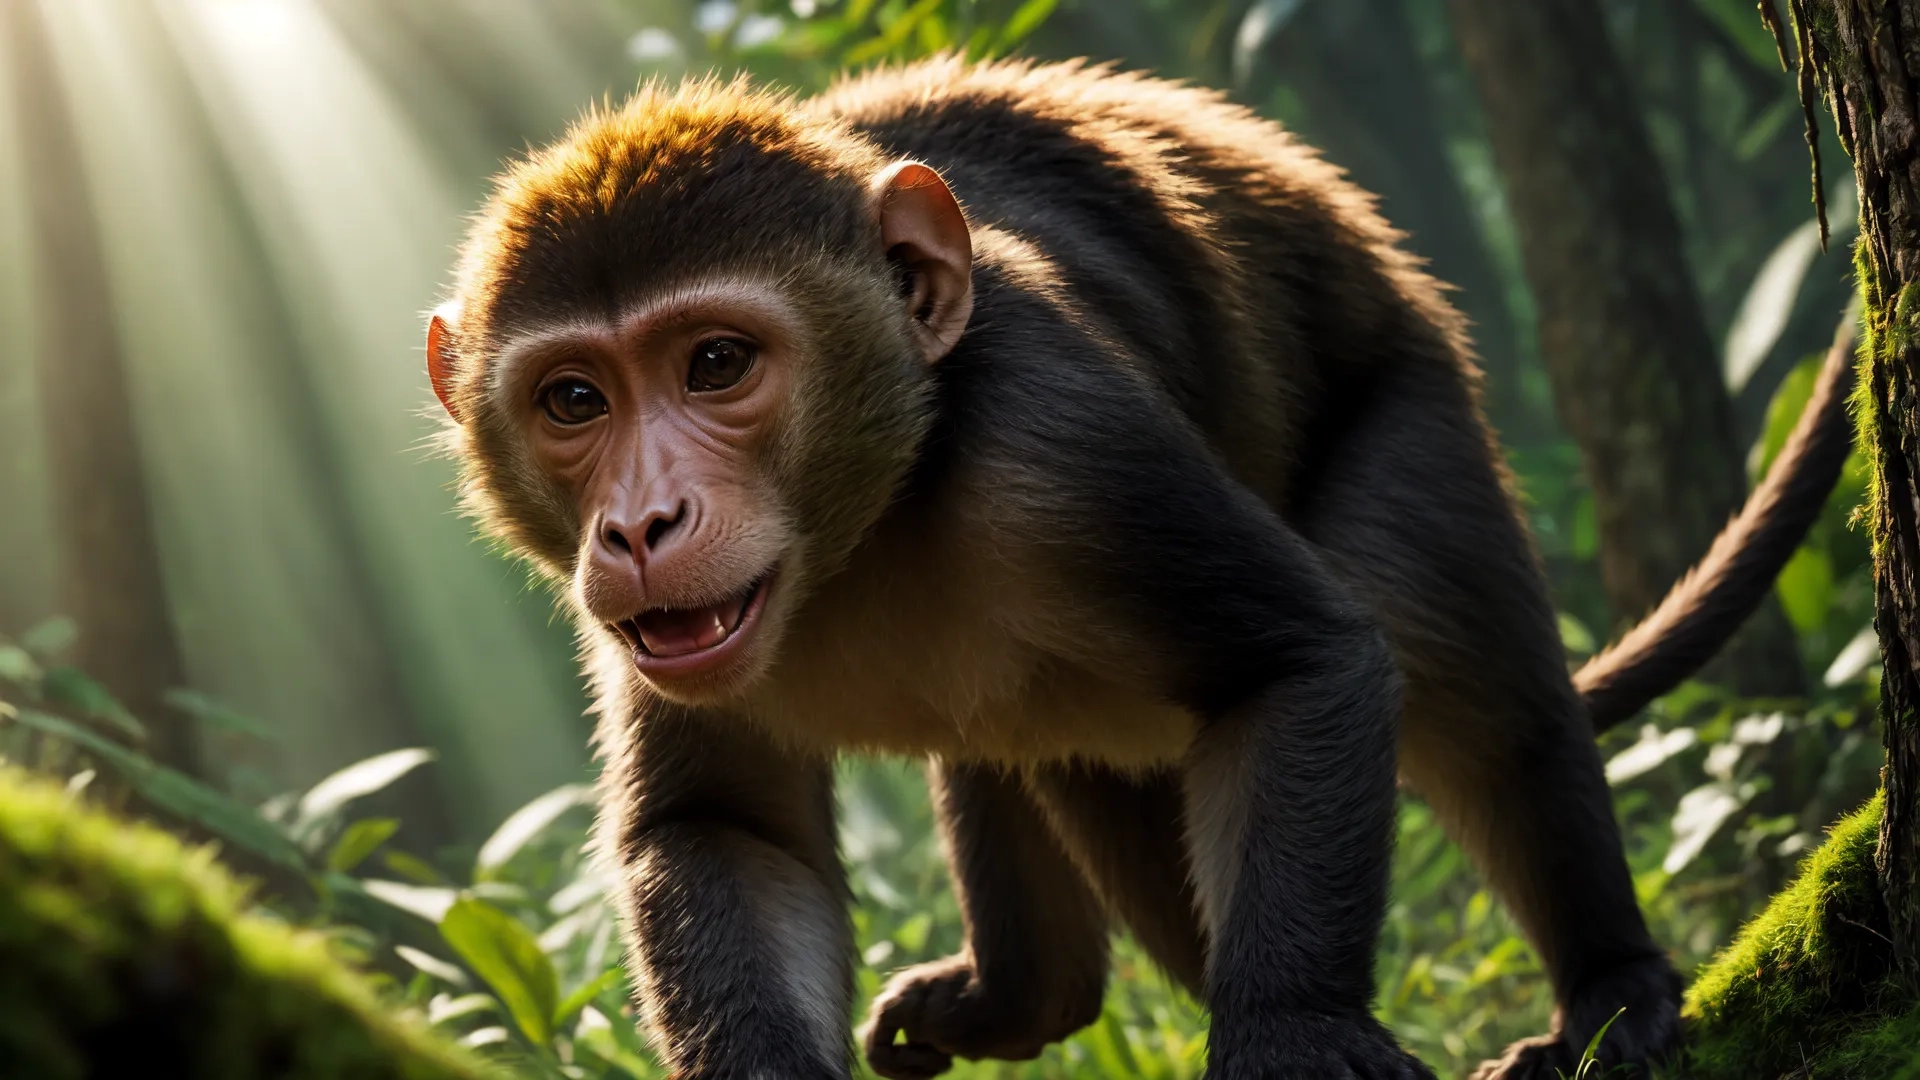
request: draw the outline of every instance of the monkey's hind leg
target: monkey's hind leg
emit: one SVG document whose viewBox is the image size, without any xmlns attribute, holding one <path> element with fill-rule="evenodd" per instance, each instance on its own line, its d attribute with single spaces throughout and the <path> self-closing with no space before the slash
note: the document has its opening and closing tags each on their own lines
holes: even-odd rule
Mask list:
<svg viewBox="0 0 1920 1080">
<path fill-rule="evenodd" d="M 1603 1067 L 1641 1064 L 1677 1043 L 1679 980 L 1647 930 L 1636 900 L 1594 737 L 1568 679 L 1552 607 L 1531 549 L 1503 491 L 1493 454 L 1460 386 L 1443 370 L 1429 369 L 1381 387 L 1344 444 L 1329 451 L 1327 473 L 1301 510 L 1302 528 L 1377 610 L 1407 684 L 1400 764 L 1402 777 L 1429 802 L 1525 930 L 1553 981 L 1558 1006 L 1554 1034 L 1515 1045 L 1477 1074 L 1485 1080 L 1549 1080 L 1572 1073 L 1588 1038 L 1622 1008 L 1600 1049 Z"/>
<path fill-rule="evenodd" d="M 946 1071 L 954 1058 L 1024 1060 L 1090 1023 L 1099 1016 L 1108 966 L 1106 922 L 1098 901 L 1070 862 L 1018 778 L 991 766 L 935 762 L 928 767 L 929 785 L 965 927 L 966 944 L 958 955 L 898 972 L 874 1002 L 866 1031 L 866 1053 L 875 1072 L 895 1080 L 919 1080 Z"/>
</svg>

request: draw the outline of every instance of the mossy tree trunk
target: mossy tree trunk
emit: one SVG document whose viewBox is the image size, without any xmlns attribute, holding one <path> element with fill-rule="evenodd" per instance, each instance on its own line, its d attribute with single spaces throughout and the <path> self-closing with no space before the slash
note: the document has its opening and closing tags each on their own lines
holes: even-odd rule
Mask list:
<svg viewBox="0 0 1920 1080">
<path fill-rule="evenodd" d="M 78 622 L 82 636 L 76 661 L 123 700 L 147 724 L 150 753 L 165 762 L 192 773 L 198 755 L 187 719 L 164 706 L 163 693 L 184 683 L 184 666 L 164 588 L 108 276 L 87 192 L 81 154 L 49 35 L 36 3 L 0 3 L 0 69 L 8 72 L 24 145 L 34 148 L 24 164 L 37 278 L 36 379 L 47 453 L 58 566 L 57 602 Z"/>
<path fill-rule="evenodd" d="M 1644 615 L 1705 549 L 1746 495 L 1743 462 L 1713 343 L 1685 257 L 1677 215 L 1626 76 L 1594 0 L 1451 0 L 1454 32 L 1477 84 L 1537 306 L 1540 348 L 1551 379 L 1559 419 L 1578 444 L 1595 496 L 1603 583 L 1618 620 Z M 1805 687 L 1792 631 L 1777 603 L 1769 601 L 1729 647 L 1722 668 L 1736 688 L 1751 693 L 1795 694 Z"/>
<path fill-rule="evenodd" d="M 1889 759 L 1884 774 L 1886 798 L 1877 859 L 1897 958 L 1910 978 L 1920 979 L 1920 714 L 1920 577 L 1920 409 L 1915 396 L 1920 360 L 1920 148 L 1913 91 L 1920 82 L 1920 0 L 1790 0 L 1793 32 L 1803 47 L 1804 91 L 1816 77 L 1829 97 L 1842 144 L 1852 157 L 1860 196 L 1861 229 L 1855 262 L 1866 305 L 1866 334 L 1858 403 L 1862 434 L 1875 465 L 1870 507 L 1876 578 L 1876 623 L 1884 657 L 1881 713 Z"/>
</svg>

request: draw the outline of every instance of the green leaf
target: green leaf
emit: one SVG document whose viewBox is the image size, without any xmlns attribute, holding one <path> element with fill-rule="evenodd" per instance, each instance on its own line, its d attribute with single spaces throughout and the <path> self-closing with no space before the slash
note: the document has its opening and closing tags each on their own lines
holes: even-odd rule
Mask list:
<svg viewBox="0 0 1920 1080">
<path fill-rule="evenodd" d="M 352 764 L 332 774 L 310 788 L 300 801 L 295 827 L 296 835 L 307 835 L 317 823 L 335 814 L 349 802 L 384 789 L 420 766 L 434 759 L 433 751 L 422 748 L 408 748 L 377 755 Z"/>
<path fill-rule="evenodd" d="M 1267 44 L 1280 34 L 1304 5 L 1304 0 L 1256 0 L 1243 17 L 1236 32 L 1232 54 L 1233 79 L 1236 84 L 1244 85 L 1251 76 L 1254 62 Z"/>
<path fill-rule="evenodd" d="M 483 1012 L 496 1011 L 499 1007 L 499 1002 L 489 994 L 473 993 L 455 997 L 444 994 L 437 995 L 429 1002 L 427 1016 L 429 1024 L 438 1026 L 453 1020 L 474 1016 Z"/>
<path fill-rule="evenodd" d="M 575 1043 L 576 1055 L 585 1052 L 611 1068 L 621 1070 L 628 1076 L 645 1080 L 665 1075 L 644 1057 L 619 1043 L 614 1034 L 615 1029 L 603 1017 L 597 1026 L 583 1030 Z"/>
<path fill-rule="evenodd" d="M 1809 269 L 1822 251 L 1818 222 L 1809 220 L 1794 229 L 1774 249 L 1753 279 L 1726 334 L 1723 361 L 1723 379 L 1730 392 L 1742 389 L 1770 353 L 1786 327 Z"/>
<path fill-rule="evenodd" d="M 65 705 L 91 719 L 96 719 L 133 741 L 144 742 L 147 737 L 145 728 L 105 687 L 73 667 L 59 666 L 47 669 L 42 678 L 42 691 L 48 700 Z"/>
<path fill-rule="evenodd" d="M 865 62 L 891 54 L 906 42 L 921 21 L 936 12 L 945 0 L 920 0 L 888 24 L 882 33 L 849 49 L 842 61 L 847 66 L 857 66 Z"/>
<path fill-rule="evenodd" d="M 405 945 L 395 945 L 394 950 L 396 955 L 421 972 L 451 986 L 466 987 L 470 981 L 466 973 L 457 966 L 418 949 Z"/>
<path fill-rule="evenodd" d="M 619 968 L 609 968 L 562 1000 L 557 1007 L 552 1022 L 552 1028 L 558 1032 L 569 1029 L 583 1008 L 598 998 L 600 994 L 618 984 L 623 974 Z"/>
<path fill-rule="evenodd" d="M 1768 404 L 1761 434 L 1748 456 L 1748 473 L 1753 478 L 1764 476 L 1800 418 L 1815 386 L 1824 358 L 1817 354 L 1805 358 L 1784 377 L 1776 388 Z"/>
<path fill-rule="evenodd" d="M 210 727 L 247 735 L 264 740 L 272 740 L 272 733 L 258 722 L 238 713 L 205 695 L 189 689 L 177 688 L 166 692 L 164 696 L 166 703 Z"/>
<path fill-rule="evenodd" d="M 1576 1075 L 1584 1080 L 1598 1064 L 1597 1052 L 1608 1031 L 1627 1009 L 1623 1006 L 1595 1032 L 1583 1052 Z"/>
<path fill-rule="evenodd" d="M 1641 737 L 1636 743 L 1616 755 L 1607 762 L 1605 772 L 1609 784 L 1618 785 L 1648 773 L 1697 743 L 1697 732 L 1692 727 L 1679 727 L 1663 733 L 1651 723 L 1643 727 Z"/>
<path fill-rule="evenodd" d="M 356 820 L 345 831 L 326 856 L 326 865 L 329 870 L 344 873 L 354 869 L 395 833 L 400 825 L 398 820 L 390 818 Z"/>
<path fill-rule="evenodd" d="M 1098 1029 L 1104 1036 L 1108 1049 L 1100 1055 L 1105 1060 L 1110 1060 L 1114 1066 L 1108 1074 L 1115 1076 L 1141 1075 L 1141 1069 L 1132 1049 L 1125 1026 L 1118 1014 L 1111 1010 L 1104 1010 Z"/>
<path fill-rule="evenodd" d="M 13 645 L 0 644 L 0 680 L 20 685 L 38 681 L 42 673 L 40 666 L 26 649 Z"/>
<path fill-rule="evenodd" d="M 953 39 L 951 30 L 945 21 L 936 12 L 921 21 L 917 30 L 918 46 L 921 54 L 931 54 L 947 48 L 952 44 Z"/>
<path fill-rule="evenodd" d="M 393 907 L 417 916 L 431 923 L 439 924 L 457 900 L 459 895 L 454 889 L 409 884 L 375 879 L 362 879 L 359 884 L 370 895 Z"/>
<path fill-rule="evenodd" d="M 995 50 L 990 48 L 994 40 L 994 29 L 989 26 L 979 26 L 969 35 L 962 52 L 967 60 L 978 60 L 990 56 Z"/>
<path fill-rule="evenodd" d="M 133 777 L 136 790 L 152 802 L 201 825 L 218 836 L 284 866 L 304 872 L 309 869 L 307 860 L 282 832 L 251 807 L 172 769 L 154 765 L 143 775 Z"/>
<path fill-rule="evenodd" d="M 1673 840 L 1661 867 L 1668 875 L 1677 874 L 1692 861 L 1727 820 L 1744 805 L 1744 798 L 1728 784 L 1716 781 L 1702 785 L 1683 795 L 1672 819 Z"/>
<path fill-rule="evenodd" d="M 1837 687 L 1856 678 L 1881 659 L 1880 645 L 1874 626 L 1869 621 L 1836 655 L 1821 679 L 1827 687 Z"/>
<path fill-rule="evenodd" d="M 477 1048 L 504 1043 L 510 1039 L 510 1034 L 506 1028 L 499 1026 L 490 1026 L 478 1029 L 464 1036 L 458 1040 L 461 1045 L 471 1048 Z"/>
<path fill-rule="evenodd" d="M 390 850 L 382 854 L 381 861 L 390 870 L 412 883 L 423 885 L 438 885 L 446 883 L 446 878 L 434 866 L 408 852 L 397 850 Z"/>
<path fill-rule="evenodd" d="M 890 937 L 907 953 L 914 954 L 921 952 L 925 948 L 932 926 L 931 916 L 924 911 L 915 914 L 900 925 Z"/>
<path fill-rule="evenodd" d="M 259 812 L 179 772 L 162 766 L 62 717 L 30 710 L 20 710 L 17 721 L 80 747 L 128 782 L 142 798 L 179 818 L 200 825 L 217 836 L 283 866 L 305 872 L 309 867 L 298 849 Z"/>
<path fill-rule="evenodd" d="M 1803 546 L 1797 549 L 1776 580 L 1776 590 L 1791 622 L 1800 634 L 1808 634 L 1823 626 L 1834 597 L 1835 577 L 1830 557 L 1823 550 Z"/>
<path fill-rule="evenodd" d="M 1596 500 L 1589 490 L 1579 495 L 1570 525 L 1569 552 L 1577 560 L 1590 560 L 1598 554 L 1599 544 Z"/>
<path fill-rule="evenodd" d="M 21 636 L 20 643 L 29 652 L 42 659 L 48 659 L 65 654 L 79 638 L 78 626 L 73 619 L 65 616 L 54 616 L 31 627 Z"/>
<path fill-rule="evenodd" d="M 559 996 L 556 972 L 529 929 L 504 911 L 469 896 L 456 900 L 439 923 L 441 935 L 469 967 L 492 987 L 527 1038 L 538 1047 L 549 1044 Z"/>
<path fill-rule="evenodd" d="M 1563 643 L 1563 648 L 1576 655 L 1583 656 L 1591 654 L 1596 647 L 1596 641 L 1591 631 L 1577 617 L 1565 612 L 1559 612 L 1557 616 L 1558 629 Z"/>
<path fill-rule="evenodd" d="M 593 805 L 593 786 L 586 784 L 568 784 L 541 795 L 518 809 L 503 822 L 480 848 L 476 861 L 476 878 L 489 877 L 508 862 L 528 843 L 572 808 Z"/>
<path fill-rule="evenodd" d="M 1026 0 L 1013 13 L 1002 27 L 995 43 L 995 51 L 1004 51 L 1017 45 L 1037 29 L 1057 8 L 1058 0 Z"/>
</svg>

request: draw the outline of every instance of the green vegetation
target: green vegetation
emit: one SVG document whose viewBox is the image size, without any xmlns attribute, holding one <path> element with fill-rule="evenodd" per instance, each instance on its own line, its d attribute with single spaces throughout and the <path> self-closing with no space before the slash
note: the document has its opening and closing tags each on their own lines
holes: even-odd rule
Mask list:
<svg viewBox="0 0 1920 1080">
<path fill-rule="evenodd" d="M 1686 1014 L 1691 1024 L 1689 1053 L 1679 1073 L 1690 1080 L 1736 1080 L 1784 1075 L 1808 1078 L 1920 1078 L 1920 996 L 1889 972 L 1887 943 L 1873 860 L 1881 811 L 1878 797 L 1838 823 L 1825 843 L 1808 858 L 1799 878 L 1779 894 L 1695 980 L 1687 995 Z"/>
<path fill-rule="evenodd" d="M 219 880 L 229 913 L 236 895 L 206 855 L 193 856 L 151 830 L 104 829 L 102 817 L 64 809 L 78 799 L 116 802 L 223 839 L 230 854 L 267 871 L 277 888 L 265 901 L 272 920 L 324 932 L 336 950 L 378 966 L 370 980 L 388 1005 L 424 1015 L 425 1025 L 525 1077 L 657 1080 L 662 1074 L 635 1025 L 607 881 L 583 853 L 591 788 L 573 783 L 536 798 L 501 822 L 479 847 L 442 850 L 429 859 L 405 850 L 402 821 L 379 812 L 388 794 L 430 768 L 431 753 L 399 749 L 346 767 L 302 792 L 283 793 L 257 806 L 152 763 L 137 747 L 141 723 L 57 655 L 72 634 L 54 625 L 0 646 L 0 752 L 69 779 L 67 792 L 37 784 L 36 806 L 53 807 L 91 825 L 46 843 L 82 859 L 87 835 L 153 847 L 145 868 L 160 875 L 171 860 L 188 862 L 187 877 Z M 1852 691 L 1798 712 L 1756 711 L 1756 706 L 1695 685 L 1659 703 L 1643 731 L 1617 734 L 1610 763 L 1643 905 L 1684 966 L 1703 962 L 1768 888 L 1767 861 L 1815 846 L 1801 819 L 1829 820 L 1871 786 L 1876 745 L 1859 730 L 1861 680 Z M 1534 954 L 1424 804 L 1409 799 L 1401 809 L 1393 899 L 1381 942 L 1379 1015 L 1442 1074 L 1460 1074 L 1509 1041 L 1546 1028 L 1551 999 Z M 848 761 L 840 768 L 841 844 L 855 901 L 857 1020 L 889 970 L 948 954 L 960 945 L 960 926 L 918 771 L 908 763 Z M 1030 1063 L 962 1063 L 953 1073 L 962 1080 L 1121 1077 L 1186 1080 L 1203 1072 L 1204 1014 L 1124 938 L 1118 941 L 1107 1005 L 1096 1024 Z M 1773 751 L 1805 744 L 1824 748 L 1803 813 L 1777 816 L 1762 808 Z M 207 731 L 255 740 L 259 726 L 196 697 L 188 700 Z M 75 1016 L 113 1015 L 118 998 L 102 995 Z M 1870 846 L 1871 822 L 1838 833 Z M 1834 861 L 1835 841 L 1814 859 L 1815 875 Z M 0 861 L 0 889 L 14 886 L 9 863 Z M 130 930 L 119 947 L 136 952 Z"/>
<path fill-rule="evenodd" d="M 396 1019 L 370 986 L 330 955 L 323 937 L 244 912 L 245 896 L 207 850 L 191 851 L 166 833 L 86 809 L 58 785 L 0 768 L 0 957 L 0 1056 L 12 1074 L 48 1080 L 114 1075 L 166 1075 L 248 1080 L 478 1080 L 495 1072 L 411 1019 Z"/>
<path fill-rule="evenodd" d="M 0 213 L 0 356 L 0 459 L 0 757 L 67 786 L 0 773 L 0 1058 L 31 1054 L 36 1077 L 155 1072 L 248 1077 L 279 1051 L 297 1076 L 417 1076 L 661 1080 L 635 1022 L 606 880 L 582 853 L 589 817 L 578 684 L 563 621 L 449 514 L 444 475 L 409 450 L 424 433 L 416 319 L 443 275 L 446 245 L 492 169 L 600 94 L 714 69 L 814 90 L 846 67 L 939 52 L 1103 57 L 1216 86 L 1294 127 L 1375 191 L 1473 315 L 1519 487 L 1559 604 L 1570 661 L 1591 652 L 1617 625 L 1600 584 L 1598 506 L 1574 443 L 1555 427 L 1518 240 L 1440 0 L 621 0 L 519 5 L 335 3 L 186 5 L 215 14 L 158 18 L 142 3 L 96 20 L 74 5 L 39 5 L 60 43 L 93 183 L 76 183 L 114 261 L 106 303 L 15 287 L 56 278 Z M 1914 1076 L 1920 1014 L 1876 965 L 1869 808 L 1820 841 L 1820 829 L 1870 796 L 1880 762 L 1868 542 L 1847 517 L 1868 495 L 1861 454 L 1777 587 L 1808 668 L 1805 699 L 1748 701 L 1707 685 L 1687 685 L 1603 743 L 1639 897 L 1657 936 L 1699 980 L 1690 998 L 1698 1039 L 1684 1078 Z M 1605 0 L 1675 196 L 1703 306 L 1726 347 L 1727 384 L 1758 476 L 1799 415 L 1847 285 L 1840 255 L 1819 256 L 1808 235 L 1797 103 L 1750 0 Z M 175 608 L 199 680 L 239 710 L 185 690 L 168 699 L 180 716 L 134 715 L 70 659 L 78 626 L 41 617 L 59 607 L 32 370 L 34 311 L 63 306 L 119 324 Z M 1553 1002 L 1536 957 L 1428 807 L 1410 796 L 1400 810 L 1392 900 L 1378 954 L 1379 1017 L 1444 1077 L 1548 1026 Z M 839 775 L 842 850 L 855 903 L 857 1021 L 890 970 L 951 953 L 962 933 L 917 768 L 904 762 L 845 761 Z M 1101 1019 L 1032 1063 L 960 1063 L 960 1080 L 1190 1080 L 1204 1070 L 1204 1012 L 1123 937 Z M 205 759 L 193 777 L 151 760 L 148 725 L 192 723 Z M 203 852 L 87 808 L 152 819 L 220 844 L 220 860 L 263 882 L 249 897 Z M 1868 354 L 1912 329 L 1916 296 L 1869 297 Z M 32 158 L 0 114 L 0 212 L 24 204 L 13 164 Z M 1435 157 L 1409 155 L 1389 121 L 1428 99 Z M 1349 64 L 1399 35 L 1407 63 Z M 1421 201 L 1451 169 L 1460 206 Z"/>
</svg>

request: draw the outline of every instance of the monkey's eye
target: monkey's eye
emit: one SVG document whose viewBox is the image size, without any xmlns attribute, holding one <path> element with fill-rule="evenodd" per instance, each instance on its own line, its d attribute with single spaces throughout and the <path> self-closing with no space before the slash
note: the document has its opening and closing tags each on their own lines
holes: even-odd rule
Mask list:
<svg viewBox="0 0 1920 1080">
<path fill-rule="evenodd" d="M 727 338 L 715 338 L 703 342 L 695 347 L 689 368 L 687 388 L 690 392 L 702 392 L 726 389 L 736 384 L 748 374 L 755 362 L 755 353 L 752 346 L 743 341 Z"/>
<path fill-rule="evenodd" d="M 541 403 L 548 416 L 556 423 L 569 426 L 585 423 L 607 412 L 607 403 L 603 395 L 588 383 L 575 379 L 568 379 L 554 383 L 541 394 Z"/>
</svg>

